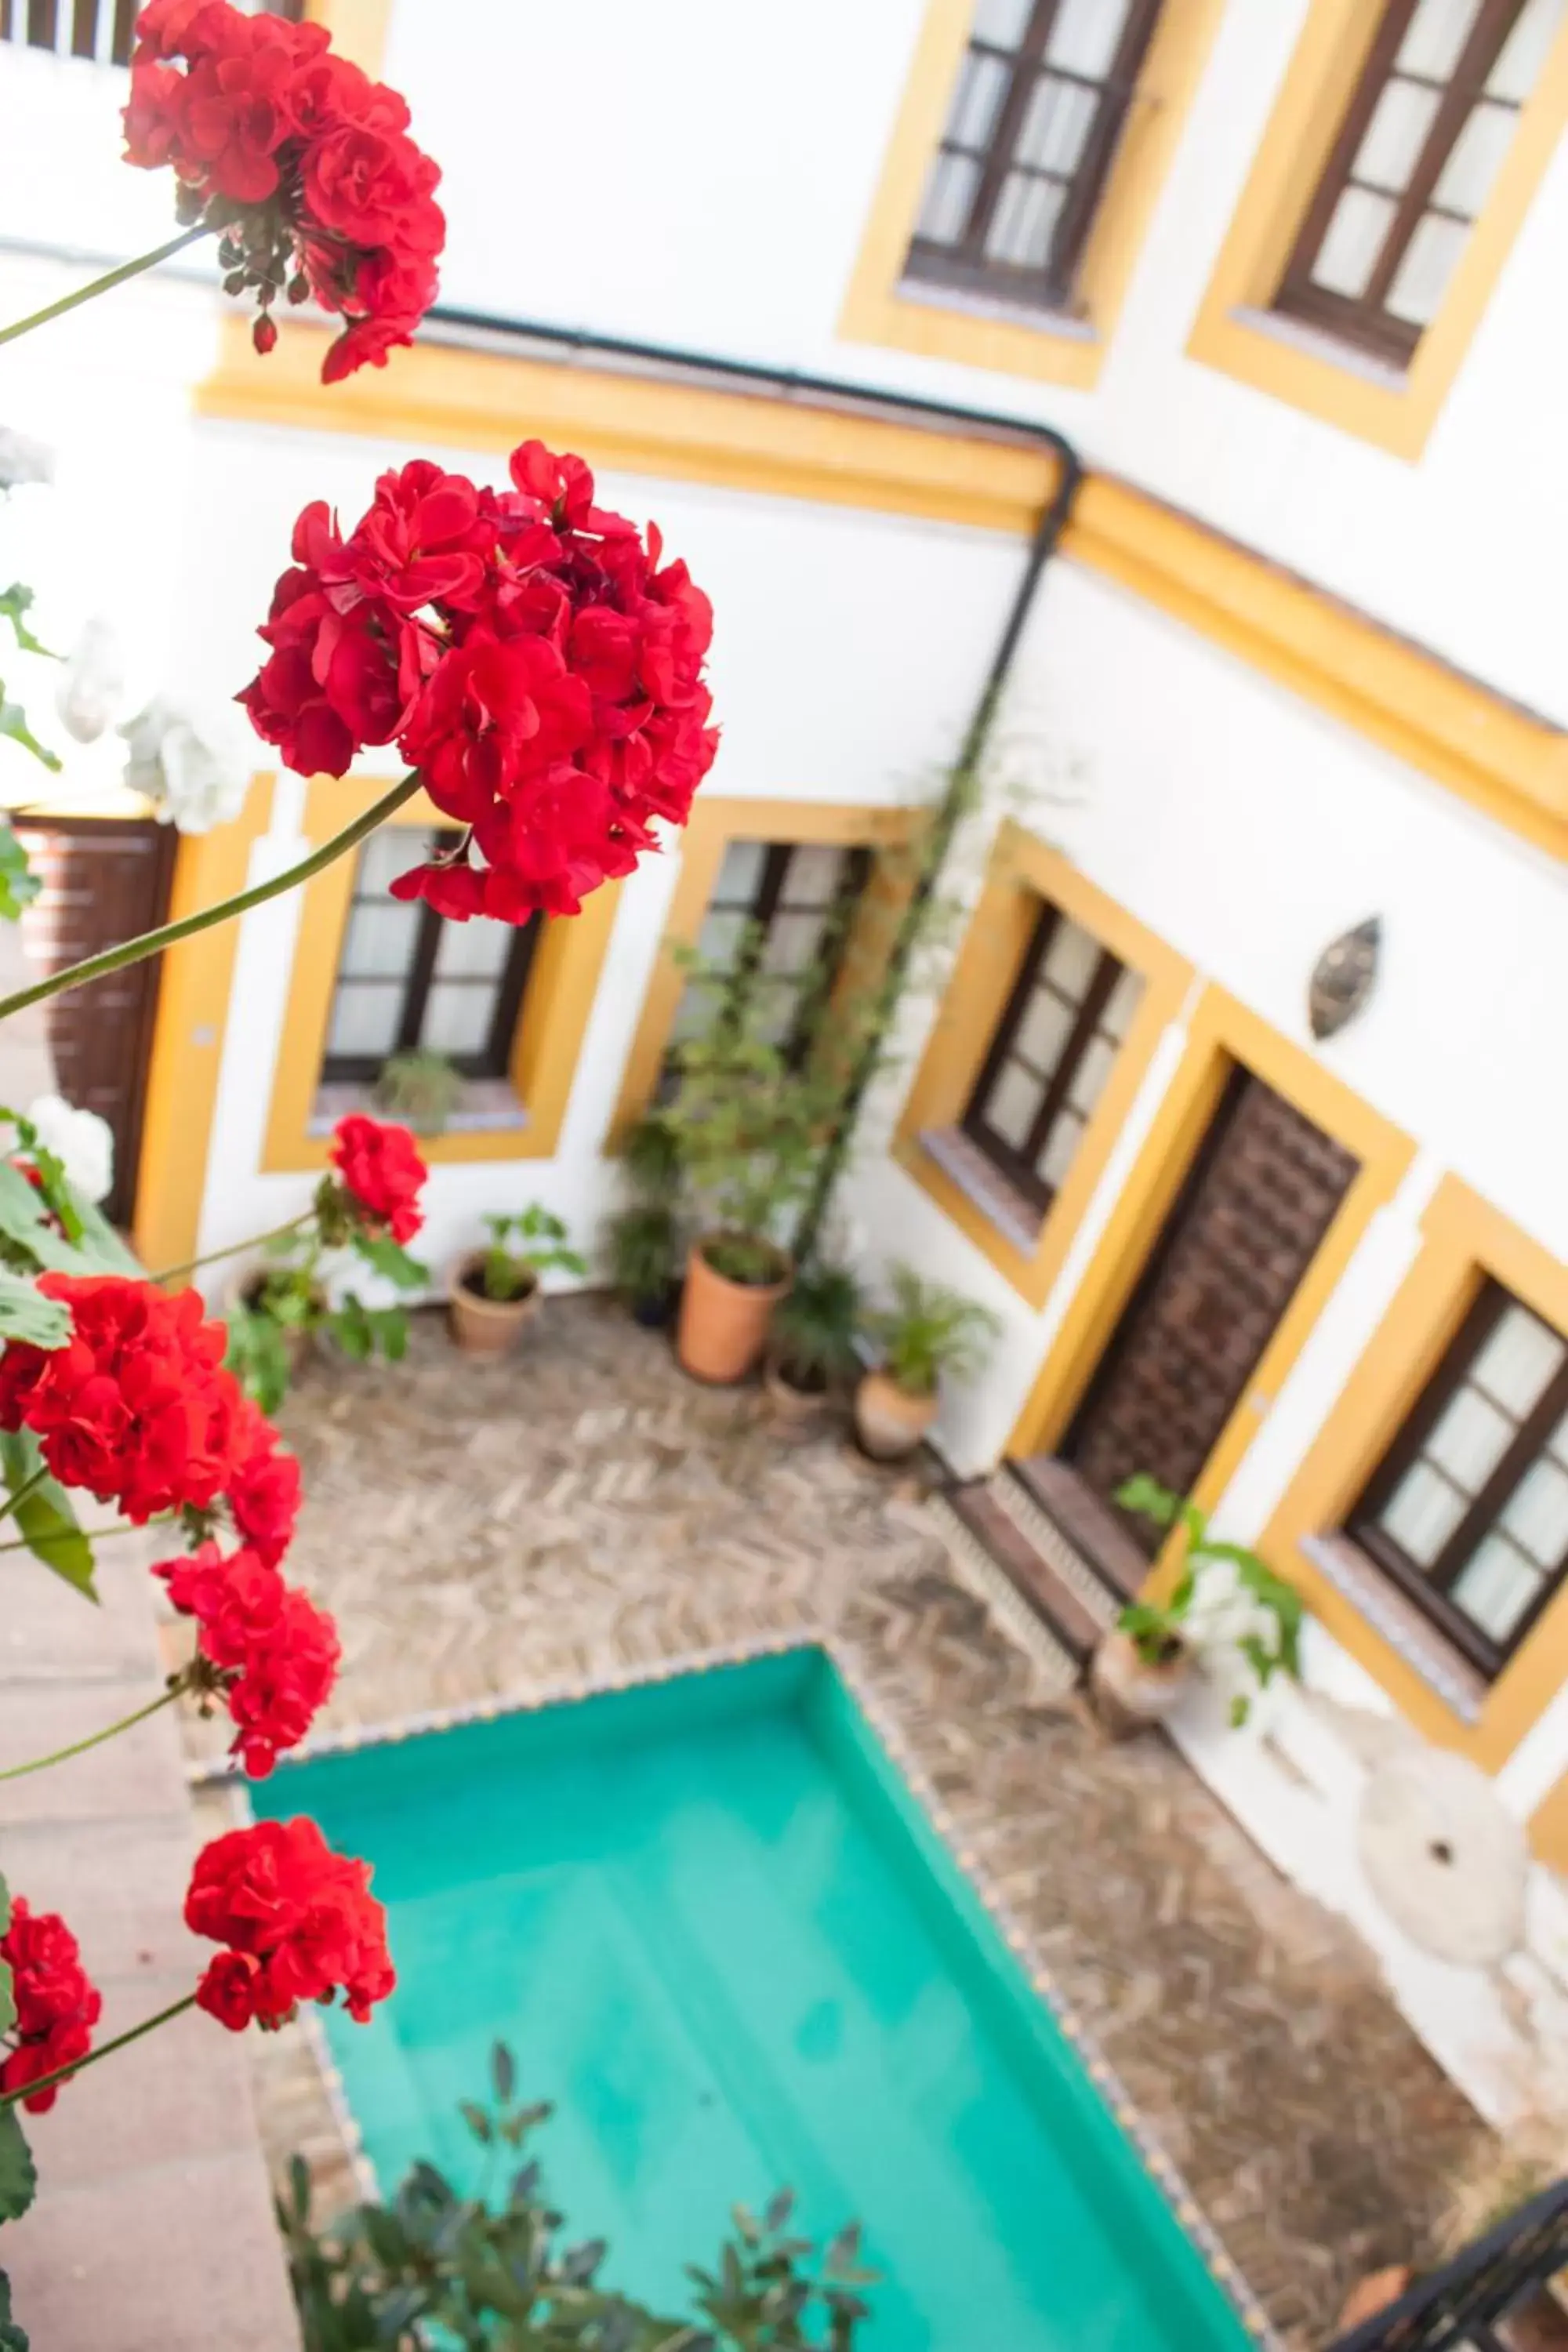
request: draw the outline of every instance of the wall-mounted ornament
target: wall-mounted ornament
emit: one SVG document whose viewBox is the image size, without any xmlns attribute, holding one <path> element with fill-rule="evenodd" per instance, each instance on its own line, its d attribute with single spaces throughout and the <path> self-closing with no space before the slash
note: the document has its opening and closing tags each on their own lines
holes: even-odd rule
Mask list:
<svg viewBox="0 0 1568 2352">
<path fill-rule="evenodd" d="M 1314 1039 L 1321 1041 L 1338 1033 L 1360 1013 L 1370 995 L 1377 975 L 1382 937 L 1381 919 L 1374 915 L 1337 938 L 1322 953 L 1311 972 L 1308 999 L 1310 1024 Z"/>
</svg>

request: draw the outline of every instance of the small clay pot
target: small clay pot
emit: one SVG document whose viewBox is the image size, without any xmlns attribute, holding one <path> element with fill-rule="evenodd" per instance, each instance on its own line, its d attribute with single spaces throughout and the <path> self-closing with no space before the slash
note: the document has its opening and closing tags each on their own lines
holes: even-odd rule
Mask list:
<svg viewBox="0 0 1568 2352">
<path fill-rule="evenodd" d="M 744 1381 L 763 1355 L 773 1307 L 786 1295 L 793 1279 L 793 1265 L 782 1249 L 775 1254 L 782 1271 L 778 1279 L 767 1284 L 740 1284 L 720 1274 L 708 1260 L 706 1249 L 726 1237 L 717 1234 L 700 1237 L 690 1248 L 677 1332 L 676 1353 L 683 1369 L 697 1379 L 721 1386 Z"/>
<path fill-rule="evenodd" d="M 1193 1653 L 1185 1643 L 1177 1640 L 1170 1655 L 1156 1664 L 1146 1660 L 1129 1633 L 1114 1626 L 1102 1637 L 1095 1652 L 1090 1669 L 1090 1688 L 1102 1720 L 1110 1731 L 1124 1736 L 1169 1714 L 1181 1694 L 1193 1666 Z"/>
<path fill-rule="evenodd" d="M 266 1277 L 263 1270 L 252 1269 L 249 1273 L 230 1278 L 226 1289 L 225 1307 L 239 1306 L 255 1313 Z M 314 1334 L 309 1327 L 280 1327 L 291 1381 L 314 1352 Z M 312 1293 L 312 1307 L 318 1312 L 324 1312 L 328 1304 L 325 1294 L 318 1287 Z"/>
<path fill-rule="evenodd" d="M 805 1427 L 821 1417 L 830 1403 L 832 1391 L 826 1384 L 815 1389 L 799 1386 L 788 1377 L 786 1364 L 774 1349 L 764 1358 L 763 1386 L 773 1415 L 784 1424 L 795 1427 Z"/>
<path fill-rule="evenodd" d="M 486 1253 L 478 1250 L 466 1255 L 453 1271 L 448 1285 L 449 1325 L 455 1342 L 462 1351 L 482 1356 L 500 1356 L 510 1351 L 523 1327 L 537 1311 L 540 1297 L 537 1281 L 511 1300 L 495 1301 L 485 1297 L 479 1283 Z"/>
<path fill-rule="evenodd" d="M 864 1374 L 857 1388 L 855 1401 L 856 1427 L 862 1449 L 875 1460 L 899 1460 L 915 1453 L 935 1418 L 940 1402 L 937 1392 L 918 1396 L 900 1387 L 887 1373 L 874 1370 Z"/>
</svg>

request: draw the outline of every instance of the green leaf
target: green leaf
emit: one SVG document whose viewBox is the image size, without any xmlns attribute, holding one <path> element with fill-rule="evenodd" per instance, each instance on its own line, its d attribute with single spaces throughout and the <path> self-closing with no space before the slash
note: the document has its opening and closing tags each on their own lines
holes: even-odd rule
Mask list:
<svg viewBox="0 0 1568 2352">
<path fill-rule="evenodd" d="M 1238 1728 L 1245 1725 L 1250 1711 L 1250 1703 L 1246 1695 L 1237 1694 L 1231 1699 L 1229 1710 L 1229 1724 L 1232 1728 Z"/>
<path fill-rule="evenodd" d="M 26 1342 L 41 1349 L 53 1350 L 66 1344 L 72 1328 L 69 1310 L 60 1302 L 47 1297 L 38 1291 L 32 1278 L 0 1267 L 0 1338 Z"/>
<path fill-rule="evenodd" d="M 0 1160 L 0 1234 L 45 1270 L 80 1271 L 81 1260 L 77 1251 L 52 1226 L 47 1205 L 13 1161 Z"/>
<path fill-rule="evenodd" d="M 0 1873 L 0 1938 L 8 1932 L 12 1913 L 12 1905 L 8 1884 Z"/>
<path fill-rule="evenodd" d="M 16 2025 L 17 2014 L 14 1989 L 14 1972 L 9 1963 L 0 1959 L 0 2034 L 8 2033 Z"/>
<path fill-rule="evenodd" d="M 93 1587 L 94 1562 L 90 1541 L 79 1526 L 67 1491 L 51 1476 L 46 1476 L 14 1506 L 11 1515 L 19 1534 L 33 1555 L 95 1604 L 99 1598 Z M 37 1438 L 25 1432 L 0 1433 L 0 1465 L 4 1469 L 7 1492 L 14 1493 L 42 1466 Z"/>
<path fill-rule="evenodd" d="M 32 2204 L 37 2188 L 37 2173 L 30 2150 L 23 2132 L 16 2107 L 0 2108 L 0 2223 L 20 2218 Z"/>
<path fill-rule="evenodd" d="M 241 1382 L 246 1391 L 267 1413 L 275 1412 L 288 1391 L 291 1369 L 287 1340 L 273 1317 L 236 1306 L 227 1318 L 228 1341 L 224 1362 Z"/>
<path fill-rule="evenodd" d="M 5 686 L 0 682 L 0 737 L 9 737 L 30 752 L 51 772 L 58 772 L 62 765 L 60 759 L 36 738 L 29 728 L 26 714 L 21 706 L 5 698 Z"/>
<path fill-rule="evenodd" d="M 29 2352 L 29 2340 L 26 2331 L 13 2319 L 10 2284 L 7 2274 L 0 2271 L 0 2352 Z"/>
<path fill-rule="evenodd" d="M 1149 1517 L 1158 1525 L 1167 1527 L 1173 1525 L 1182 1508 L 1182 1498 L 1144 1472 L 1126 1479 L 1115 1491 L 1112 1499 L 1121 1508 Z"/>
<path fill-rule="evenodd" d="M 25 907 L 37 897 L 42 887 L 41 880 L 31 869 L 21 844 L 9 825 L 0 822 L 0 919 L 14 921 L 18 919 Z"/>
<path fill-rule="evenodd" d="M 485 2109 L 473 2101 L 459 2102 L 459 2113 L 475 2137 L 483 2144 L 489 2144 L 493 2136 L 490 2117 Z"/>
<path fill-rule="evenodd" d="M 374 1236 L 356 1231 L 353 1238 L 355 1250 L 374 1270 L 402 1288 L 413 1289 L 424 1286 L 430 1281 L 430 1270 L 387 1236 Z"/>
<path fill-rule="evenodd" d="M 504 2103 L 510 2102 L 514 2095 L 516 2084 L 515 2063 L 510 2050 L 504 2042 L 497 2040 L 491 2048 L 491 2076 L 497 2097 Z"/>
<path fill-rule="evenodd" d="M 17 582 L 0 593 L 0 619 L 10 623 L 17 647 L 22 651 L 51 659 L 61 658 L 39 641 L 27 625 L 25 617 L 35 602 L 34 591 Z"/>
</svg>

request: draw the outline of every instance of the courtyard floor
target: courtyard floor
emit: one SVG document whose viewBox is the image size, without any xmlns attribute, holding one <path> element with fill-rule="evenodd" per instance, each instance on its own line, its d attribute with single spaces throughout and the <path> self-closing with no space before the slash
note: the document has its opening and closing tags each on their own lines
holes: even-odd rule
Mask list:
<svg viewBox="0 0 1568 2352">
<path fill-rule="evenodd" d="M 1161 1736 L 1109 1744 L 1072 1700 L 1042 1696 L 1029 1664 L 954 1577 L 913 1480 L 865 1463 L 835 1430 L 783 1436 L 754 1391 L 705 1391 L 678 1373 L 667 1345 L 603 1299 L 550 1300 L 512 1362 L 485 1365 L 454 1352 L 435 1316 L 418 1318 L 402 1366 L 308 1368 L 280 1419 L 304 1465 L 308 1500 L 290 1568 L 339 1618 L 345 1664 L 330 1721 L 365 1723 L 629 1668 L 765 1634 L 831 1633 L 934 1784 L 958 1844 L 992 1881 L 1175 2163 L 1275 2326 L 1293 2346 L 1321 2344 L 1352 2281 L 1383 2263 L 1430 2257 L 1458 2181 L 1485 2156 L 1485 2129 L 1405 2026 L 1351 1931 L 1280 1880 Z M 273 2168 L 297 2146 L 339 2186 L 347 2173 L 307 2042 L 296 2030 L 248 2039 Z M 191 1723 L 192 1747 L 211 1754 L 213 1727 Z"/>
</svg>

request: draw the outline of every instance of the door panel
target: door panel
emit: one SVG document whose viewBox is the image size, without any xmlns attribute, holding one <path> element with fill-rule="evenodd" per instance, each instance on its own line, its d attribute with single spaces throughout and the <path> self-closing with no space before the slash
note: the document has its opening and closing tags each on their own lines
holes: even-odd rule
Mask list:
<svg viewBox="0 0 1568 2352">
<path fill-rule="evenodd" d="M 1143 1470 L 1179 1493 L 1190 1492 L 1263 1355 L 1359 1167 L 1353 1156 L 1250 1074 L 1235 1071 L 1193 1167 L 1064 1442 L 1060 1454 L 1094 1492 L 1108 1499 L 1123 1479 Z M 1141 1517 L 1124 1522 L 1151 1557 L 1163 1535 Z"/>
<path fill-rule="evenodd" d="M 173 828 L 141 820 L 20 819 L 15 828 L 44 887 L 21 919 L 22 947 L 34 973 L 52 972 L 154 927 L 166 919 L 177 836 Z M 122 1227 L 131 1222 L 160 962 L 154 957 L 53 1000 L 44 1009 L 58 1090 L 75 1106 L 96 1111 L 113 1129 L 116 1183 L 104 1209 Z"/>
</svg>

